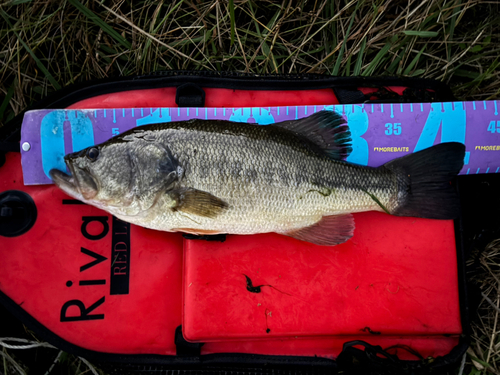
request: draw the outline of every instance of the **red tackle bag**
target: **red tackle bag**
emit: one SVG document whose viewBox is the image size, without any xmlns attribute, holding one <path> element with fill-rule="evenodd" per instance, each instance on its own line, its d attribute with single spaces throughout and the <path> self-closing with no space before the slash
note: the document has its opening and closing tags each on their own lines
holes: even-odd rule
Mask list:
<svg viewBox="0 0 500 375">
<path fill-rule="evenodd" d="M 392 216 L 377 212 L 355 213 L 356 229 L 353 239 L 335 247 L 322 247 L 273 233 L 248 236 L 229 235 L 224 238 L 185 238 L 182 234 L 155 231 L 122 222 L 106 212 L 74 200 L 52 185 L 24 185 L 19 150 L 22 114 L 0 129 L 0 203 L 2 211 L 0 226 L 0 303 L 39 337 L 64 350 L 90 359 L 112 373 L 191 373 L 286 374 L 306 372 L 328 373 L 368 368 L 388 372 L 442 371 L 456 364 L 467 350 L 469 329 L 460 220 L 455 222 Z M 83 83 L 53 93 L 29 109 L 78 109 L 160 107 L 247 107 L 382 103 L 444 102 L 454 100 L 446 85 L 432 80 L 391 78 L 345 78 L 316 75 L 277 75 L 261 76 L 235 73 L 168 71 L 149 75 Z"/>
</svg>

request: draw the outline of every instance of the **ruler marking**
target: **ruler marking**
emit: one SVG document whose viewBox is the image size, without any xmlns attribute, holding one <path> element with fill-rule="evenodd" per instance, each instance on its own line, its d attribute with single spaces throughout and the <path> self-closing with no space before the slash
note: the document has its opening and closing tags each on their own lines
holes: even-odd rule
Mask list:
<svg viewBox="0 0 500 375">
<path fill-rule="evenodd" d="M 196 116 L 199 116 L 198 106 L 196 109 Z"/>
<path fill-rule="evenodd" d="M 290 107 L 286 106 L 286 114 L 288 117 L 289 113 L 289 108 Z"/>
<path fill-rule="evenodd" d="M 88 115 L 93 114 L 96 120 L 100 121 L 93 124 L 108 124 L 110 130 L 117 122 L 117 116 L 116 111 L 120 111 L 120 108 L 105 108 L 97 110 L 97 109 L 87 111 Z M 487 164 L 493 164 L 491 159 L 484 158 L 484 160 L 480 158 L 480 160 L 473 163 L 474 165 L 468 169 L 463 169 L 462 173 L 470 174 L 471 169 L 473 174 L 479 174 L 483 173 L 488 174 L 491 170 L 492 173 L 500 173 L 500 165 L 498 168 L 490 167 Z M 308 116 L 321 110 L 325 107 L 329 109 L 333 106 L 319 105 L 301 106 L 295 105 L 297 106 L 285 106 L 288 115 L 293 119 L 293 113 L 289 113 L 289 108 L 295 109 L 295 120 L 305 115 Z M 441 112 L 445 112 L 444 116 L 447 116 L 447 111 L 451 110 L 453 111 L 470 109 L 468 102 L 452 102 L 451 109 L 449 104 L 443 103 L 438 103 L 441 107 Z M 490 110 L 489 114 L 494 113 L 497 119 L 500 119 L 498 115 L 499 103 L 495 100 L 491 101 L 482 101 L 484 111 Z M 372 113 L 371 117 L 378 116 L 375 112 L 374 104 L 380 104 L 380 113 L 384 113 L 384 104 L 391 104 L 390 112 L 391 118 L 395 119 L 394 106 L 398 103 L 369 103 L 372 107 Z M 159 115 L 160 119 L 165 114 L 163 111 L 175 110 L 175 108 L 159 108 L 153 109 L 151 106 L 149 115 L 156 117 Z M 179 116 L 183 116 L 187 114 L 188 119 L 189 118 L 194 115 L 195 111 L 188 107 L 186 107 L 184 115 L 182 114 L 183 108 L 178 107 L 177 112 Z M 224 114 L 224 118 L 226 118 L 226 109 L 232 110 L 229 108 L 220 108 L 212 107 L 214 117 L 221 116 Z M 123 119 L 127 119 L 130 110 L 132 117 L 135 117 L 135 108 L 122 108 L 121 113 Z M 278 114 L 278 116 L 283 112 L 280 106 L 268 107 L 269 114 L 273 115 Z M 351 111 L 353 112 L 361 106 L 364 110 L 366 103 L 361 103 L 359 104 L 351 104 Z M 340 106 L 342 106 L 342 113 L 346 113 L 348 105 L 333 105 L 334 111 L 336 107 L 340 111 Z M 474 110 L 481 106 L 481 101 L 470 101 Z M 410 103 L 410 109 L 413 113 L 413 104 L 418 105 L 420 104 L 421 110 L 426 112 L 422 103 Z M 400 110 L 402 114 L 406 108 L 406 104 L 400 103 Z M 75 111 L 74 114 L 77 119 L 81 116 L 81 111 Z M 65 110 L 66 121 L 71 113 L 70 110 Z M 148 117 L 147 110 L 145 115 L 144 113 L 144 108 L 140 108 L 142 116 Z M 107 110 L 112 110 L 113 112 L 109 119 L 107 117 Z M 437 104 L 435 105 L 431 105 L 430 111 L 437 110 Z M 205 107 L 205 119 L 208 119 L 208 108 Z M 262 110 L 266 111 L 266 107 L 258 107 L 262 116 Z M 477 113 L 476 117 L 481 117 L 488 114 Z M 233 114 L 237 111 L 242 111 L 242 108 L 234 109 L 233 107 Z M 252 112 L 250 116 L 256 115 L 258 112 Z M 103 113 L 103 117 L 99 117 L 99 113 Z M 198 108 L 196 108 L 197 115 L 198 117 Z M 488 109 L 488 102 L 490 103 L 490 107 Z M 159 110 L 159 114 L 154 114 Z M 472 151 L 473 155 L 477 154 L 473 151 Z M 476 172 L 472 171 L 476 167 Z M 303 109 L 303 113 L 299 112 Z M 466 161 L 468 161 L 468 157 L 466 157 Z M 227 115 L 232 115 L 231 112 Z M 202 114 L 199 114 L 201 119 Z M 465 165 L 470 164 L 466 162 Z M 257 110 L 257 107 L 253 109 Z M 138 121 L 139 119 L 139 113 L 138 115 Z M 277 118 L 275 121 L 279 121 Z M 479 161 L 483 161 L 480 164 Z M 385 112 L 387 112 L 386 108 Z"/>
</svg>

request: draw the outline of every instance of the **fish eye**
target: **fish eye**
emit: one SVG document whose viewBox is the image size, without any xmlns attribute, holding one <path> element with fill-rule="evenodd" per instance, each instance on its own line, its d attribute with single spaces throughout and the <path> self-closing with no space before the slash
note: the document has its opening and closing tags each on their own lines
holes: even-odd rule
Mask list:
<svg viewBox="0 0 500 375">
<path fill-rule="evenodd" d="M 93 162 L 97 159 L 99 155 L 99 150 L 96 148 L 94 147 L 87 150 L 86 156 L 89 160 Z"/>
</svg>

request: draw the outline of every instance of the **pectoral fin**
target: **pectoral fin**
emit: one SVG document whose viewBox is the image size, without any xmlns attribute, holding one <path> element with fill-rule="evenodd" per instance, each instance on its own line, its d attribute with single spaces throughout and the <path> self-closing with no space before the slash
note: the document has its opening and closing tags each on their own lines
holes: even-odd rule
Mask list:
<svg viewBox="0 0 500 375">
<path fill-rule="evenodd" d="M 171 208 L 175 211 L 179 211 L 205 217 L 213 218 L 219 215 L 223 211 L 228 208 L 228 204 L 212 194 L 200 190 L 189 188 L 182 188 L 184 189 L 179 189 L 168 192 L 168 195 L 175 201 L 175 205 Z"/>
<path fill-rule="evenodd" d="M 284 233 L 286 235 L 302 241 L 310 242 L 318 245 L 329 246 L 343 243 L 350 239 L 353 235 L 355 226 L 353 217 L 350 213 L 345 215 L 325 216 L 318 222 L 308 227 L 293 231 Z"/>
</svg>

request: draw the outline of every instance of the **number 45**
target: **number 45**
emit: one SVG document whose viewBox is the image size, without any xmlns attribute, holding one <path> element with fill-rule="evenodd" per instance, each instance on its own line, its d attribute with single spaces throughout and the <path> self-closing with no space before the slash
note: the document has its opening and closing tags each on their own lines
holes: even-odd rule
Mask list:
<svg viewBox="0 0 500 375">
<path fill-rule="evenodd" d="M 492 133 L 496 133 L 494 132 L 500 133 L 500 121 L 491 121 L 487 129 L 489 131 Z"/>
</svg>

